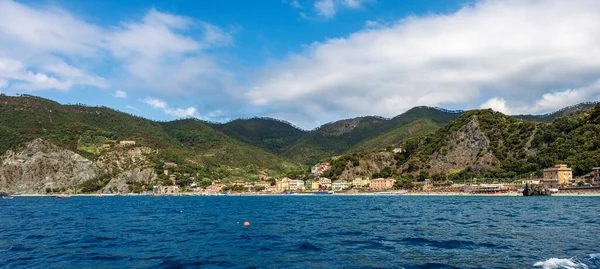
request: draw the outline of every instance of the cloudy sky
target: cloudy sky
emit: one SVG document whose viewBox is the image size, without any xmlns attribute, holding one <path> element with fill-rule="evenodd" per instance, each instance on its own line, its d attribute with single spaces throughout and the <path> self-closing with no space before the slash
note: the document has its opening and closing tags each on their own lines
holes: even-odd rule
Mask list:
<svg viewBox="0 0 600 269">
<path fill-rule="evenodd" d="M 417 105 L 438 106 L 451 109 L 491 108 L 509 114 L 544 113 L 582 102 L 600 100 L 600 0 L 431 0 L 275 0 L 253 1 L 225 0 L 188 1 L 156 1 L 124 0 L 89 1 L 43 0 L 33 1 L 0 0 L 0 92 L 9 95 L 26 93 L 50 98 L 63 103 L 79 103 L 106 106 L 152 119 L 163 120 L 192 117 L 213 121 L 225 121 L 241 117 L 264 116 L 280 118 L 307 129 L 339 119 L 366 115 L 395 116 Z"/>
</svg>

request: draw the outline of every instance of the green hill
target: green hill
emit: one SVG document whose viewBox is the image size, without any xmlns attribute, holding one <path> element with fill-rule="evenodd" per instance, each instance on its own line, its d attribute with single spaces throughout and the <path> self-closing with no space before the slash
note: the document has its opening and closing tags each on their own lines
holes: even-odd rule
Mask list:
<svg viewBox="0 0 600 269">
<path fill-rule="evenodd" d="M 249 119 L 238 119 L 224 124 L 214 123 L 208 124 L 213 128 L 218 130 L 242 142 L 259 147 L 273 153 L 281 153 L 283 148 L 286 148 L 298 140 L 308 132 L 300 129 L 287 122 L 269 118 L 253 118 Z"/>
<path fill-rule="evenodd" d="M 309 164 L 315 163 L 324 158 L 339 155 L 352 150 L 371 150 L 388 146 L 390 144 L 394 144 L 412 136 L 427 134 L 460 115 L 461 111 L 450 111 L 437 108 L 425 107 L 415 107 L 402 114 L 391 119 L 387 119 L 379 117 L 362 117 L 339 121 L 324 125 L 304 136 L 284 151 L 283 156 L 292 160 Z"/>
<path fill-rule="evenodd" d="M 462 180 L 474 178 L 502 178 L 506 179 L 527 178 L 532 174 L 541 175 L 542 170 L 558 163 L 564 163 L 573 168 L 574 176 L 580 176 L 590 172 L 592 167 L 600 166 L 600 102 L 591 109 L 575 113 L 567 117 L 558 117 L 550 123 L 532 121 L 520 119 L 487 109 L 466 111 L 448 124 L 425 136 L 416 136 L 403 140 L 399 145 L 407 151 L 394 154 L 388 149 L 378 151 L 349 153 L 332 160 L 332 169 L 326 176 L 334 178 L 352 178 L 352 176 L 401 176 L 416 179 L 432 178 L 436 180 Z M 377 138 L 381 141 L 387 141 L 385 135 Z M 367 145 L 364 147 L 373 149 L 374 147 Z"/>
<path fill-rule="evenodd" d="M 542 169 L 552 166 L 557 163 L 565 163 L 574 169 L 574 175 L 579 176 L 589 172 L 591 168 L 600 164 L 600 127 L 599 122 L 600 104 L 596 104 L 592 109 L 566 117 L 559 117 L 550 123 L 526 121 L 489 110 L 473 110 L 464 113 L 461 117 L 428 136 L 417 140 L 407 141 L 405 146 L 410 150 L 407 154 L 409 159 L 402 167 L 404 172 L 413 175 L 421 171 L 440 177 L 459 174 L 464 177 L 478 175 L 486 177 L 508 178 L 521 176 L 526 178 L 530 173 L 540 174 Z"/>
<path fill-rule="evenodd" d="M 90 107 L 79 105 L 61 105 L 53 101 L 37 97 L 26 95 L 19 97 L 0 96 L 0 155 L 7 150 L 17 147 L 36 138 L 42 138 L 92 159 L 97 157 L 96 150 L 105 144 L 113 144 L 121 140 L 135 140 L 139 146 L 147 146 L 160 151 L 155 163 L 170 161 L 188 165 L 204 171 L 209 175 L 213 174 L 217 177 L 223 177 L 229 174 L 255 176 L 259 170 L 268 169 L 278 173 L 294 167 L 280 158 L 258 147 L 246 144 L 221 132 L 198 120 L 182 120 L 170 122 L 158 122 L 134 116 L 105 107 Z"/>
</svg>

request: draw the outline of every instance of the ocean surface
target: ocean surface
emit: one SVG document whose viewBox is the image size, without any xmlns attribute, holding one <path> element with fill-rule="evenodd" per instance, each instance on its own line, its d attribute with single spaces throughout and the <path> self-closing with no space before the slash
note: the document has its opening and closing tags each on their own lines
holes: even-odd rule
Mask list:
<svg viewBox="0 0 600 269">
<path fill-rule="evenodd" d="M 0 199 L 0 268 L 600 268 L 600 197 L 478 197 L 448 196 L 288 196 L 159 197 L 74 197 L 66 199 L 43 197 L 17 197 L 11 200 Z M 245 221 L 251 222 L 249 227 L 242 226 Z"/>
</svg>

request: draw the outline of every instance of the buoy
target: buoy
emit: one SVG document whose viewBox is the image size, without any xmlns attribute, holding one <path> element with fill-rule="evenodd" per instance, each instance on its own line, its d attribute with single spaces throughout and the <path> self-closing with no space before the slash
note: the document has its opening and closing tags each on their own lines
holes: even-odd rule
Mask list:
<svg viewBox="0 0 600 269">
<path fill-rule="evenodd" d="M 250 226 L 250 222 L 247 221 L 242 224 L 245 226 Z"/>
</svg>

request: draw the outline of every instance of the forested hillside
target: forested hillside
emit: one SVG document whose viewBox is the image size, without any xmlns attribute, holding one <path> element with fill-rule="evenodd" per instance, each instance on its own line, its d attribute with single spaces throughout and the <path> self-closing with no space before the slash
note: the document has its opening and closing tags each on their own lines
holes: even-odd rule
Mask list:
<svg viewBox="0 0 600 269">
<path fill-rule="evenodd" d="M 456 179 L 477 176 L 511 178 L 539 174 L 542 169 L 560 162 L 573 167 L 575 175 L 581 175 L 600 164 L 600 106 L 585 103 L 542 116 L 509 116 L 490 110 L 452 111 L 428 107 L 416 107 L 394 118 L 362 117 L 339 121 L 324 125 L 312 131 L 304 131 L 286 122 L 268 118 L 239 119 L 228 123 L 210 123 L 195 119 L 185 119 L 168 122 L 158 122 L 134 116 L 104 107 L 92 107 L 80 105 L 63 105 L 47 99 L 27 95 L 16 97 L 0 95 L 0 157 L 10 149 L 16 149 L 38 138 L 69 151 L 58 154 L 64 158 L 78 154 L 92 161 L 97 161 L 99 166 L 88 175 L 98 175 L 94 184 L 106 184 L 107 171 L 102 170 L 118 147 L 119 141 L 134 141 L 143 152 L 121 152 L 119 156 L 143 156 L 144 167 L 153 167 L 159 178 L 163 162 L 174 162 L 180 165 L 180 170 L 209 180 L 232 179 L 255 179 L 258 174 L 281 175 L 305 175 L 309 165 L 330 159 L 333 168 L 326 175 L 335 178 L 352 178 L 356 176 L 400 176 L 420 179 L 427 177 Z M 40 147 L 51 152 L 54 146 L 39 141 L 31 147 Z"/>
<path fill-rule="evenodd" d="M 364 174 L 371 175 L 401 176 L 410 178 L 459 179 L 476 177 L 503 178 L 528 177 L 532 174 L 541 175 L 541 171 L 558 163 L 564 163 L 572 167 L 575 176 L 581 176 L 600 164 L 600 104 L 596 104 L 592 109 L 566 117 L 559 117 L 550 123 L 538 122 L 520 119 L 490 110 L 473 110 L 465 112 L 457 119 L 428 135 L 410 138 L 398 144 L 404 151 L 393 155 L 384 162 L 376 162 L 382 159 L 381 153 L 355 153 L 345 155 L 333 161 L 333 167 L 329 177 L 343 177 L 349 173 L 356 175 Z M 361 166 L 365 169 L 355 169 Z"/>
</svg>

